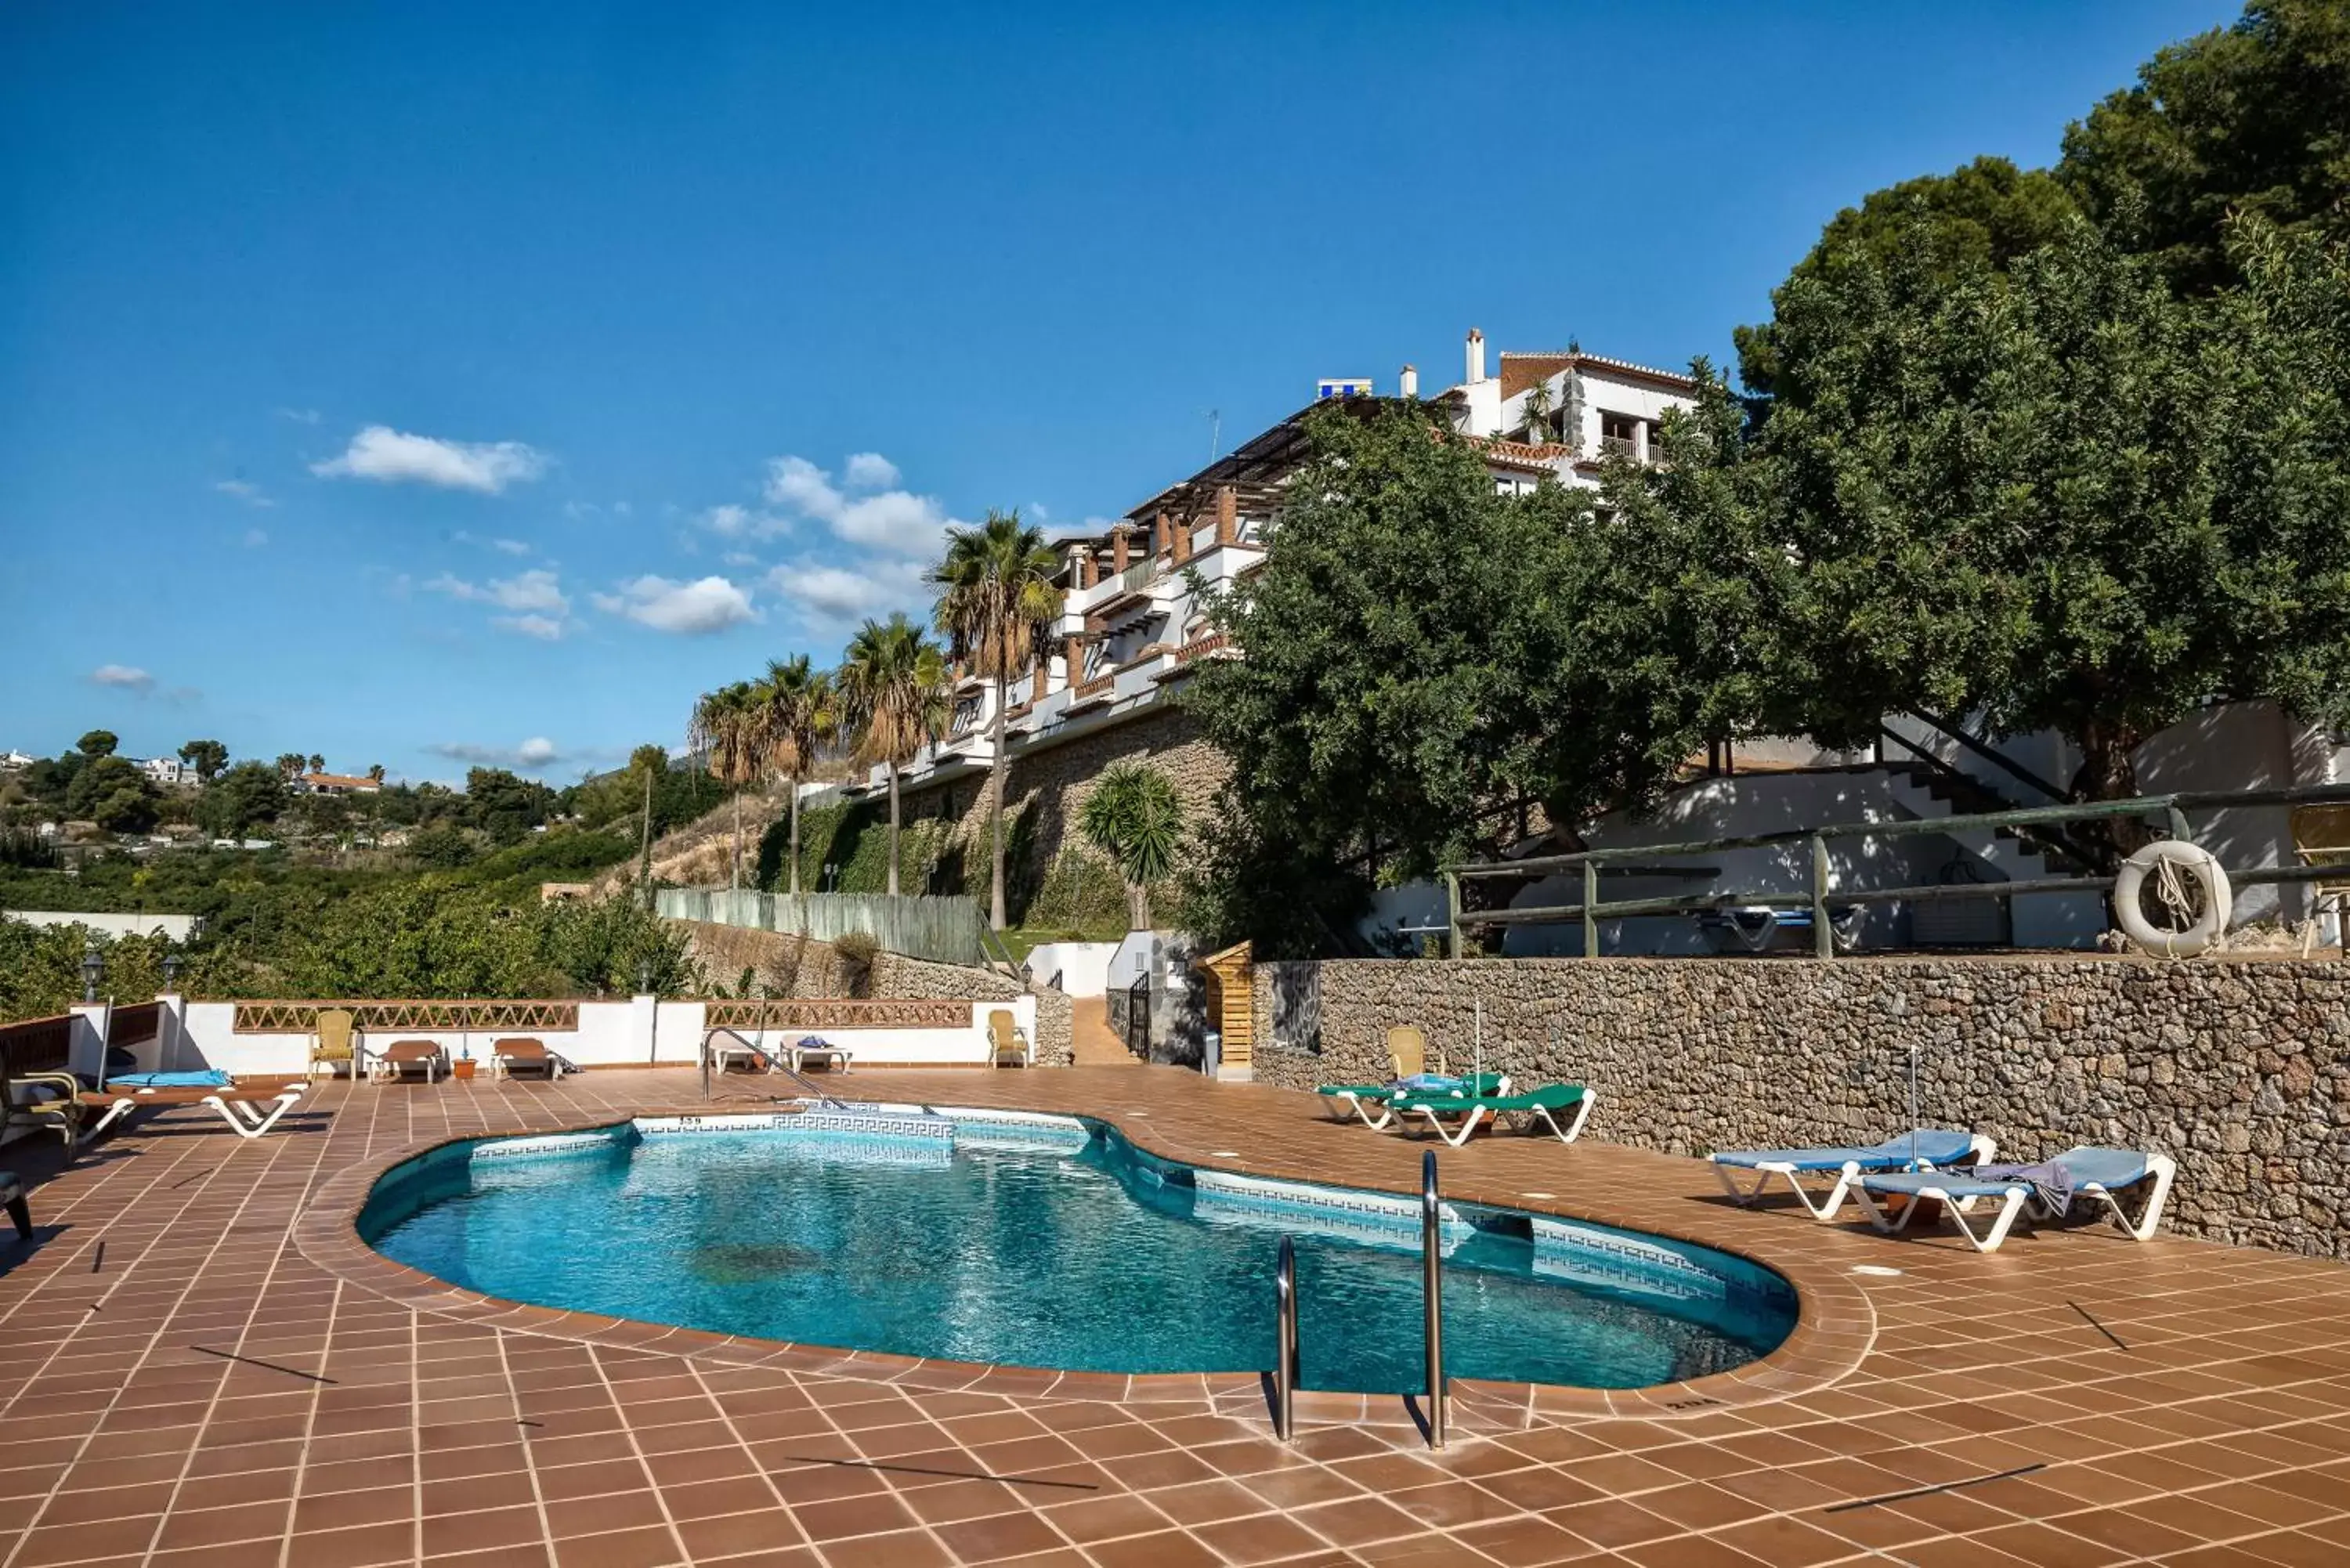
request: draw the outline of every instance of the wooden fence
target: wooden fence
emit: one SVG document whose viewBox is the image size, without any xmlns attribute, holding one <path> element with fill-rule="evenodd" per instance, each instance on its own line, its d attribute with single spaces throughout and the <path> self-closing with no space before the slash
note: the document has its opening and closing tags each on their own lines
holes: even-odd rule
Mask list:
<svg viewBox="0 0 2350 1568">
<path fill-rule="evenodd" d="M 883 949 L 912 957 L 970 966 L 983 965 L 984 919 L 976 901 L 963 897 L 863 894 L 775 894 L 748 889 L 671 888 L 659 891 L 656 912 L 666 918 L 804 935 L 826 942 L 855 931 L 868 932 Z"/>
<path fill-rule="evenodd" d="M 10 1079 L 27 1074 L 62 1072 L 69 1069 L 69 1055 L 74 1020 L 68 1015 L 26 1021 L 0 1028 L 0 1063 Z"/>
<path fill-rule="evenodd" d="M 246 1001 L 236 1004 L 233 1028 L 238 1033 L 314 1033 L 319 1012 L 337 1009 L 351 1012 L 357 1027 L 369 1033 L 400 1030 L 484 1033 L 570 1032 L 577 1029 L 578 1003 L 571 1001 L 416 1000 Z"/>
<path fill-rule="evenodd" d="M 705 1027 L 735 1030 L 898 1028 L 948 1029 L 970 1027 L 972 1002 L 963 1000 L 928 999 L 778 999 L 762 1000 L 712 1001 L 706 1004 Z"/>
</svg>

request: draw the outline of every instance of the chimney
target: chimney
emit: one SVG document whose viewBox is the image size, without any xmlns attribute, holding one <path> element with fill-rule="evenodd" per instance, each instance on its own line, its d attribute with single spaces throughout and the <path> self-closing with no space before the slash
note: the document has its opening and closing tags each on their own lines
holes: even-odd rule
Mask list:
<svg viewBox="0 0 2350 1568">
<path fill-rule="evenodd" d="M 1465 345 L 1466 381 L 1471 385 L 1486 380 L 1485 369 L 1484 339 L 1481 330 L 1472 327 L 1468 333 Z"/>
<path fill-rule="evenodd" d="M 1416 400 L 1419 395 L 1419 385 L 1416 367 L 1408 364 L 1402 368 L 1399 381 L 1399 395 L 1406 400 Z"/>
<path fill-rule="evenodd" d="M 1232 485 L 1221 486 L 1217 493 L 1215 539 L 1218 545 L 1229 545 L 1236 540 L 1236 491 Z"/>
</svg>

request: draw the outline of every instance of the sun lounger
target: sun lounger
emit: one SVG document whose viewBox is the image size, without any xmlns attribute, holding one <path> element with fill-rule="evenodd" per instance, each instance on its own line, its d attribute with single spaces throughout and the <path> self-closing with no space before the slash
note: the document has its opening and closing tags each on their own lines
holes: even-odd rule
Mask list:
<svg viewBox="0 0 2350 1568">
<path fill-rule="evenodd" d="M 412 1073 L 421 1073 L 428 1085 L 449 1073 L 450 1065 L 445 1048 L 436 1042 L 418 1038 L 395 1042 L 374 1054 L 369 1064 L 369 1077 L 377 1082 L 398 1081 Z"/>
<path fill-rule="evenodd" d="M 110 1083 L 104 1090 L 82 1093 L 78 1098 L 85 1115 L 99 1113 L 97 1120 L 80 1136 L 83 1144 L 93 1140 L 118 1121 L 138 1109 L 201 1106 L 213 1110 L 242 1137 L 255 1138 L 265 1135 L 301 1097 L 305 1086 L 298 1083 L 272 1087 L 222 1085 L 142 1086 L 132 1083 Z"/>
<path fill-rule="evenodd" d="M 1375 1130 L 1383 1130 L 1395 1120 L 1394 1100 L 1405 1096 L 1473 1098 L 1506 1094 L 1511 1085 L 1506 1074 L 1477 1074 L 1460 1078 L 1418 1074 L 1385 1085 L 1320 1085 L 1316 1091 L 1332 1109 L 1332 1119 L 1342 1121 L 1357 1116 Z"/>
<path fill-rule="evenodd" d="M 709 1031 L 704 1045 L 712 1073 L 723 1074 L 738 1064 L 751 1072 L 769 1072 L 775 1070 L 775 1054 L 763 1049 L 733 1030 L 722 1028 Z"/>
<path fill-rule="evenodd" d="M 1854 1195 L 1876 1228 L 1889 1235 L 1905 1230 L 1927 1200 L 1937 1200 L 1964 1238 L 1979 1253 L 1997 1251 L 2016 1221 L 2033 1209 L 2047 1219 L 2060 1219 L 2085 1197 L 2103 1204 L 2132 1239 L 2142 1241 L 2154 1234 L 2177 1172 L 2168 1156 L 2081 1145 L 2044 1163 L 2064 1168 L 2072 1184 L 2067 1210 L 2054 1211 L 2037 1199 L 2033 1180 L 2017 1175 L 1979 1177 L 1966 1169 L 1884 1173 L 1861 1176 Z M 2116 1194 L 2152 1182 L 2140 1218 L 2134 1223 L 2121 1208 Z M 1984 1199 L 2000 1205 L 1985 1231 L 1979 1234 L 1968 1218 Z"/>
<path fill-rule="evenodd" d="M 541 1074 L 551 1081 L 559 1079 L 565 1071 L 577 1071 L 565 1059 L 553 1053 L 538 1039 L 512 1037 L 494 1041 L 491 1049 L 494 1077 L 512 1077 L 518 1072 Z"/>
<path fill-rule="evenodd" d="M 1392 1110 L 1407 1120 L 1417 1113 L 1452 1147 L 1462 1147 L 1484 1119 L 1492 1119 L 1498 1126 L 1503 1116 L 1514 1115 L 1523 1117 L 1522 1127 L 1529 1129 L 1538 1124 L 1546 1127 L 1561 1142 L 1570 1144 L 1578 1137 L 1596 1100 L 1596 1092 L 1583 1085 L 1552 1084 L 1523 1094 L 1476 1097 L 1409 1096 L 1391 1101 Z M 1562 1124 L 1558 1115 L 1572 1112 Z M 1457 1130 L 1446 1125 L 1457 1119 Z"/>
<path fill-rule="evenodd" d="M 1832 1218 L 1856 1179 L 1866 1172 L 1904 1170 L 1915 1165 L 1937 1168 L 1989 1161 L 1996 1152 L 1994 1140 L 1970 1133 L 1943 1129 L 1920 1128 L 1870 1146 L 1721 1151 L 1710 1156 L 1717 1176 L 1727 1193 L 1742 1207 L 1755 1203 L 1774 1177 L 1781 1177 L 1815 1220 Z M 1816 1201 L 1800 1178 L 1832 1174 L 1837 1178 L 1822 1201 Z M 1753 1172 L 1752 1184 L 1742 1188 L 1734 1172 Z"/>
</svg>

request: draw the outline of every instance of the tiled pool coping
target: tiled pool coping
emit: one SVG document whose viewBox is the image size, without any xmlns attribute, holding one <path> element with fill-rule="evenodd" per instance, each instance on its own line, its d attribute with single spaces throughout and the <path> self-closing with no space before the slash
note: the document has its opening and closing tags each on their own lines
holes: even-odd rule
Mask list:
<svg viewBox="0 0 2350 1568">
<path fill-rule="evenodd" d="M 474 1292 L 387 1259 L 360 1239 L 357 1222 L 370 1191 L 384 1174 L 440 1147 L 493 1139 L 614 1131 L 639 1116 L 723 1116 L 706 1106 L 645 1106 L 629 1116 L 586 1117 L 559 1125 L 494 1129 L 425 1140 L 341 1171 L 323 1183 L 296 1221 L 293 1238 L 308 1260 L 347 1282 L 414 1310 L 484 1327 L 749 1366 L 881 1381 L 913 1388 L 1138 1403 L 1204 1402 L 1222 1413 L 1243 1417 L 1263 1410 L 1260 1375 L 1125 1375 L 937 1360 L 728 1334 L 517 1303 Z M 1703 1377 L 1627 1391 L 1456 1378 L 1450 1382 L 1456 1417 L 1465 1431 L 1510 1429 L 1596 1417 L 1675 1417 L 1763 1404 L 1826 1389 L 1858 1366 L 1874 1337 L 1875 1316 L 1866 1293 L 1845 1273 L 1762 1234 L 1720 1234 L 1735 1227 L 1695 1224 L 1671 1228 L 1582 1205 L 1447 1184 L 1446 1199 L 1632 1231 L 1713 1249 L 1774 1270 L 1796 1290 L 1797 1323 L 1783 1345 L 1749 1366 Z M 1234 1167 L 1161 1144 L 1110 1110 L 1080 1113 L 1112 1126 L 1139 1149 L 1165 1160 L 1234 1176 L 1330 1185 L 1326 1174 L 1276 1166 Z M 1306 1420 L 1409 1422 L 1412 1407 L 1392 1397 L 1308 1393 L 1300 1395 L 1300 1416 Z M 1351 1179 L 1346 1185 L 1417 1198 L 1412 1189 Z"/>
</svg>

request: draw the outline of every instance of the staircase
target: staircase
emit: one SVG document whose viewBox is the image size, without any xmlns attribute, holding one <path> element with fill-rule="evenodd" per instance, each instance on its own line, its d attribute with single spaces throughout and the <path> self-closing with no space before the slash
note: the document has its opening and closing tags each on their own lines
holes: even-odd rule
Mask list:
<svg viewBox="0 0 2350 1568">
<path fill-rule="evenodd" d="M 1107 1023 L 1106 999 L 1100 996 L 1079 996 L 1071 998 L 1073 1060 L 1076 1066 L 1107 1065 L 1140 1065 L 1139 1061 Z"/>
<path fill-rule="evenodd" d="M 2025 894 L 2005 901 L 1973 899 L 1921 903 L 1913 908 L 1914 939 L 1923 945 L 1996 945 L 2067 947 L 2089 945 L 2106 926 L 2104 900 L 2094 893 Z M 1965 853 L 1974 880 L 2020 882 L 2084 874 L 2087 867 L 2061 844 L 2032 830 L 1951 828 L 1946 836 Z M 1979 781 L 1960 774 L 1914 762 L 1884 763 L 1887 794 L 1897 809 L 1916 821 L 2009 810 L 2015 805 Z"/>
</svg>

